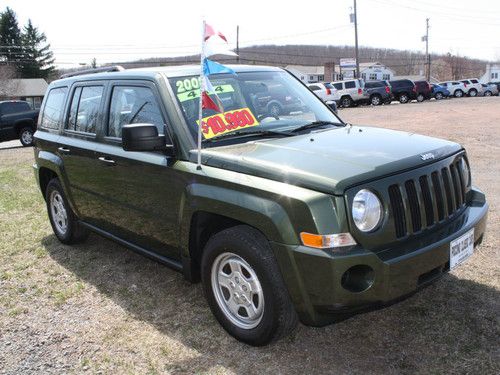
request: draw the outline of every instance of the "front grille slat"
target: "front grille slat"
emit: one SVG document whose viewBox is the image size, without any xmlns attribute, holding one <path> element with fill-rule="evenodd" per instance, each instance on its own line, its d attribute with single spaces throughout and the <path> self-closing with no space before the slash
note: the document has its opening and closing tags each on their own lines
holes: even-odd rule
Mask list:
<svg viewBox="0 0 500 375">
<path fill-rule="evenodd" d="M 431 227 L 434 223 L 434 215 L 432 198 L 429 186 L 428 179 L 426 175 L 419 177 L 420 188 L 421 187 L 424 205 L 425 211 L 426 223 L 426 227 Z"/>
<path fill-rule="evenodd" d="M 413 233 L 417 232 L 421 230 L 422 226 L 419 203 L 414 181 L 413 180 L 409 180 L 405 182 L 405 186 L 406 192 L 408 199 L 411 218 L 412 226 Z"/>
<path fill-rule="evenodd" d="M 450 170 L 455 197 L 456 209 L 458 209 L 462 204 L 462 199 L 461 184 L 459 180 L 457 172 L 454 164 L 450 164 Z"/>
<path fill-rule="evenodd" d="M 444 209 L 445 209 L 444 204 L 443 191 L 441 186 L 441 182 L 439 178 L 438 172 L 432 172 L 431 177 L 434 189 L 434 192 L 436 204 L 438 215 L 438 220 L 441 221 L 444 219 L 445 214 Z"/>
<path fill-rule="evenodd" d="M 396 236 L 398 238 L 404 237 L 406 234 L 406 224 L 405 211 L 403 203 L 402 196 L 399 185 L 395 184 L 390 186 L 388 190 L 391 207 L 394 221 Z"/>
<path fill-rule="evenodd" d="M 451 216 L 455 210 L 454 203 L 454 193 L 452 190 L 450 181 L 450 177 L 448 168 L 443 168 L 442 171 L 442 175 L 445 192 L 448 210 L 448 216 Z"/>
</svg>

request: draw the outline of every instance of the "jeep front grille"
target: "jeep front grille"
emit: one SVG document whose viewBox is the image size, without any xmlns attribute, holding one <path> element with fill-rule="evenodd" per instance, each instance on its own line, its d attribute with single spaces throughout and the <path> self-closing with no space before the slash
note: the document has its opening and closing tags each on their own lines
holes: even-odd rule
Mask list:
<svg viewBox="0 0 500 375">
<path fill-rule="evenodd" d="M 391 210 L 394 220 L 394 229 L 398 239 L 431 227 L 453 215 L 463 207 L 466 201 L 465 192 L 465 182 L 459 159 L 441 169 L 436 170 L 414 179 L 405 180 L 403 184 L 391 184 L 388 189 Z"/>
</svg>

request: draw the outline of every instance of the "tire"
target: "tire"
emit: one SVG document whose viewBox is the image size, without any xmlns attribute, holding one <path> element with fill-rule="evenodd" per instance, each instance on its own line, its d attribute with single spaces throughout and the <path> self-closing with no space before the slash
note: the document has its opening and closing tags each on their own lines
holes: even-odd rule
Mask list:
<svg viewBox="0 0 500 375">
<path fill-rule="evenodd" d="M 33 136 L 34 132 L 32 127 L 26 126 L 21 129 L 19 133 L 19 137 L 20 141 L 23 146 L 24 147 L 28 147 L 33 145 Z"/>
<path fill-rule="evenodd" d="M 409 102 L 409 98 L 408 94 L 404 93 L 403 93 L 401 94 L 400 94 L 398 99 L 400 103 L 404 104 Z"/>
<path fill-rule="evenodd" d="M 417 102 L 423 102 L 425 99 L 424 95 L 422 94 L 418 94 L 416 98 Z"/>
<path fill-rule="evenodd" d="M 58 179 L 56 178 L 50 180 L 46 189 L 45 197 L 49 219 L 54 232 L 59 241 L 65 244 L 72 244 L 82 242 L 88 237 L 89 231 L 81 225 L 69 205 L 61 185 Z"/>
<path fill-rule="evenodd" d="M 380 95 L 373 95 L 370 99 L 370 101 L 371 105 L 375 106 L 382 105 L 382 99 Z"/>
<path fill-rule="evenodd" d="M 444 96 L 443 95 L 441 92 L 439 92 L 435 94 L 435 99 L 438 100 L 442 100 Z"/>
<path fill-rule="evenodd" d="M 201 270 L 203 287 L 206 298 L 212 312 L 221 325 L 227 332 L 238 340 L 254 346 L 263 346 L 291 333 L 297 324 L 298 318 L 290 299 L 276 260 L 266 238 L 258 231 L 246 225 L 240 225 L 222 231 L 212 236 L 207 243 L 203 251 Z M 249 311 L 253 312 L 255 316 L 250 316 Z M 248 281 L 254 279 L 253 283 Z"/>
<path fill-rule="evenodd" d="M 492 96 L 492 92 L 490 91 L 485 91 L 484 94 L 484 96 Z"/>
<path fill-rule="evenodd" d="M 471 97 L 476 97 L 477 95 L 477 90 L 475 89 L 471 89 L 468 94 Z"/>
<path fill-rule="evenodd" d="M 351 107 L 353 104 L 353 100 L 348 96 L 344 96 L 346 97 L 341 98 L 341 106 L 345 108 Z"/>
<path fill-rule="evenodd" d="M 268 111 L 269 114 L 274 117 L 278 117 L 281 113 L 281 108 L 278 104 L 274 103 L 270 105 Z"/>
<path fill-rule="evenodd" d="M 464 94 L 462 90 L 457 90 L 454 92 L 454 96 L 457 98 L 459 98 L 463 97 L 463 93 Z"/>
</svg>

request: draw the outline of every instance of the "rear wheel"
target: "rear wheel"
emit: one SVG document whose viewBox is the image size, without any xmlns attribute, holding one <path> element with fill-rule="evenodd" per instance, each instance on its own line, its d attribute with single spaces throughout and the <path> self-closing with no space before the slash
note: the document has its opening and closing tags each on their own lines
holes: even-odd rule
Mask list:
<svg viewBox="0 0 500 375">
<path fill-rule="evenodd" d="M 297 323 L 297 317 L 281 275 L 278 265 L 267 240 L 259 231 L 244 225 L 240 225 L 220 232 L 211 237 L 204 249 L 202 261 L 202 279 L 205 295 L 212 312 L 224 329 L 237 339 L 251 345 L 259 346 L 264 345 L 288 334 L 293 330 Z"/>
<path fill-rule="evenodd" d="M 375 106 L 381 105 L 382 103 L 382 99 L 380 95 L 373 95 L 370 99 L 370 103 Z"/>
<path fill-rule="evenodd" d="M 404 104 L 409 102 L 409 98 L 408 94 L 404 93 L 403 93 L 399 95 L 399 99 L 400 103 Z"/>
<path fill-rule="evenodd" d="M 440 100 L 443 99 L 443 94 L 440 92 L 439 92 L 435 94 L 435 98 L 436 100 Z"/>
<path fill-rule="evenodd" d="M 353 100 L 348 96 L 346 96 L 341 99 L 341 106 L 345 108 L 351 107 L 353 103 Z"/>
<path fill-rule="evenodd" d="M 485 91 L 484 96 L 492 96 L 492 92 L 490 91 Z"/>
<path fill-rule="evenodd" d="M 22 128 L 20 132 L 19 133 L 19 137 L 21 144 L 25 147 L 32 146 L 33 144 L 33 135 L 34 133 L 32 128 L 28 126 L 23 128 Z"/>
<path fill-rule="evenodd" d="M 71 244 L 81 242 L 87 238 L 89 233 L 87 229 L 83 227 L 78 221 L 75 215 L 69 206 L 62 187 L 58 179 L 54 178 L 48 183 L 45 195 L 48 213 L 51 225 L 56 236 L 62 243 Z"/>
<path fill-rule="evenodd" d="M 458 98 L 463 97 L 463 91 L 461 90 L 456 90 L 454 94 L 454 96 Z"/>
<path fill-rule="evenodd" d="M 422 94 L 418 94 L 416 100 L 419 102 L 423 102 L 425 99 L 424 95 Z"/>
<path fill-rule="evenodd" d="M 475 89 L 471 89 L 468 94 L 471 97 L 476 97 L 477 95 L 477 90 Z"/>
</svg>

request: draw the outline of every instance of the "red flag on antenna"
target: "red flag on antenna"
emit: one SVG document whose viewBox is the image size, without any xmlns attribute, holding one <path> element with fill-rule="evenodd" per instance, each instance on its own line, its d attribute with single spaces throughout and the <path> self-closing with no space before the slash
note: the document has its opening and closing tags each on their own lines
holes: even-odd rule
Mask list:
<svg viewBox="0 0 500 375">
<path fill-rule="evenodd" d="M 226 42 L 227 42 L 227 40 L 225 36 L 220 32 L 214 29 L 211 25 L 205 24 L 204 39 L 204 41 L 206 41 L 212 36 L 216 35 L 218 36 Z"/>
<path fill-rule="evenodd" d="M 224 112 L 221 103 L 217 103 L 213 101 L 207 93 L 208 92 L 203 91 L 202 94 L 202 109 L 211 109 L 215 111 L 220 113 Z"/>
</svg>

